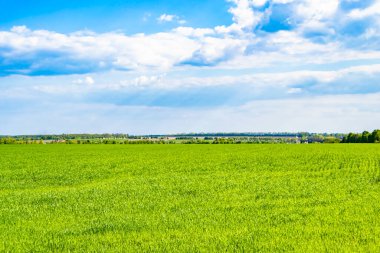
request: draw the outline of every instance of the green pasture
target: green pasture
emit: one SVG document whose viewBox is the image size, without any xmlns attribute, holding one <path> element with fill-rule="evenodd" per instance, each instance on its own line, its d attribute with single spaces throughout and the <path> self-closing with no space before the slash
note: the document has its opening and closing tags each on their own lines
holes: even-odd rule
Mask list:
<svg viewBox="0 0 380 253">
<path fill-rule="evenodd" d="M 380 145 L 373 144 L 299 145 L 178 145 L 0 145 L 0 252 L 231 252 L 380 252 Z"/>
</svg>

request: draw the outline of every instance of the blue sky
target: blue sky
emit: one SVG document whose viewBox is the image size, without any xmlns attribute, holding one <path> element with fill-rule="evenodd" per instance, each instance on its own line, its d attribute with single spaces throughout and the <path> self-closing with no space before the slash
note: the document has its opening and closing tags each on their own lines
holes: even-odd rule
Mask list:
<svg viewBox="0 0 380 253">
<path fill-rule="evenodd" d="M 265 0 L 123 1 L 119 0 L 67 1 L 15 1 L 0 1 L 0 134 L 83 133 L 120 132 L 134 134 L 231 131 L 235 132 L 282 131 L 341 132 L 371 130 L 380 126 L 380 0 Z"/>
<path fill-rule="evenodd" d="M 91 1 L 87 0 L 79 1 L 71 0 L 67 1 L 61 0 L 48 1 L 40 0 L 35 1 L 19 0 L 13 1 L 2 1 L 0 4 L 0 27 L 4 29 L 9 29 L 14 26 L 25 25 L 32 29 L 46 29 L 65 33 L 88 29 L 97 32 L 122 31 L 127 34 L 140 33 L 150 33 L 168 31 L 176 26 L 176 23 L 157 23 L 157 18 L 163 14 L 168 13 L 174 13 L 186 21 L 187 25 L 198 27 L 211 27 L 223 24 L 227 24 L 231 22 L 231 16 L 228 12 L 229 5 L 224 3 L 213 0 L 176 1 L 172 0 L 156 1 L 149 1 L 95 0 Z"/>
</svg>

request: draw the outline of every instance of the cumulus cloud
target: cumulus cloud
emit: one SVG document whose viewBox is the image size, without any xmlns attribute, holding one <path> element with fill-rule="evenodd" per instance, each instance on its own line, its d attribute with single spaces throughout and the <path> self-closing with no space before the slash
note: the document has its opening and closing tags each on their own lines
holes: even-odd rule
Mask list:
<svg viewBox="0 0 380 253">
<path fill-rule="evenodd" d="M 325 0 L 228 0 L 231 24 L 222 26 L 200 28 L 184 26 L 181 18 L 171 14 L 163 14 L 156 20 L 162 24 L 168 22 L 177 27 L 169 31 L 150 34 L 127 35 L 120 32 L 97 33 L 89 31 L 80 31 L 68 34 L 45 30 L 34 30 L 24 26 L 17 26 L 5 31 L 0 31 L 0 89 L 2 96 L 0 103 L 0 112 L 7 120 L 0 128 L 1 133 L 25 133 L 23 122 L 28 121 L 30 133 L 47 132 L 83 132 L 89 129 L 96 132 L 165 133 L 197 131 L 211 132 L 218 131 L 361 131 L 380 124 L 380 32 L 379 1 Z M 46 119 L 46 108 L 52 108 L 53 118 Z"/>
<path fill-rule="evenodd" d="M 102 71 L 120 70 L 129 71 L 153 70 L 170 71 L 185 65 L 195 67 L 204 66 L 224 68 L 253 68 L 265 66 L 276 67 L 279 63 L 298 64 L 319 64 L 351 60 L 379 58 L 380 36 L 378 12 L 378 0 L 361 8 L 346 8 L 337 0 L 314 1 L 310 0 L 229 0 L 233 23 L 228 26 L 220 26 L 208 28 L 197 28 L 180 26 L 168 32 L 128 35 L 116 32 L 98 33 L 83 31 L 67 34 L 44 30 L 31 30 L 24 26 L 13 27 L 10 31 L 0 31 L 0 76 L 16 74 L 31 75 L 79 74 L 96 73 Z M 362 32 L 354 37 L 349 32 L 351 22 L 358 22 L 354 20 L 372 17 L 371 22 L 359 23 L 364 27 Z M 161 22 L 180 22 L 180 17 L 170 14 L 163 14 L 157 19 Z M 270 32 L 264 29 L 266 25 L 279 26 L 273 22 L 284 22 L 292 25 Z M 288 13 L 277 13 L 284 9 Z"/>
<path fill-rule="evenodd" d="M 349 17 L 355 19 L 362 19 L 368 17 L 370 17 L 376 15 L 380 15 L 380 1 L 375 1 L 375 3 L 366 8 L 360 9 L 362 8 L 356 8 L 354 9 L 350 12 L 348 14 Z"/>
<path fill-rule="evenodd" d="M 83 73 L 93 72 L 110 69 L 121 69 L 130 70 L 142 68 L 169 68 L 191 57 L 192 53 L 199 48 L 197 42 L 182 35 L 177 33 L 159 33 L 150 35 L 138 34 L 132 36 L 128 36 L 118 33 L 108 33 L 100 34 L 83 32 L 68 34 L 64 34 L 43 30 L 30 31 L 24 27 L 14 27 L 11 32 L 4 31 L 0 33 L 0 57 L 5 60 L 1 61 L 1 75 L 13 74 L 50 74 Z"/>
<path fill-rule="evenodd" d="M 229 26 L 219 26 L 215 28 L 217 32 L 222 33 L 236 33 L 249 32 L 253 29 L 260 23 L 264 16 L 264 13 L 255 10 L 253 7 L 260 7 L 268 1 L 262 0 L 230 0 L 228 1 L 234 3 L 234 6 L 229 9 L 229 12 L 233 15 L 233 19 L 234 23 Z"/>
</svg>

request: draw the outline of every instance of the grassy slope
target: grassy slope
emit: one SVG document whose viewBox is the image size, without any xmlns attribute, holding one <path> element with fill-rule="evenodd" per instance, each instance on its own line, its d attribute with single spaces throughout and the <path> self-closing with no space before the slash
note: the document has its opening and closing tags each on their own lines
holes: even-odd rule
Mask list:
<svg viewBox="0 0 380 253">
<path fill-rule="evenodd" d="M 357 251 L 379 251 L 380 240 L 380 145 L 345 145 L 87 145 L 54 145 L 0 146 L 0 251 L 148 251 L 238 251 L 242 250 L 281 251 L 285 250 L 308 251 L 340 250 Z"/>
</svg>

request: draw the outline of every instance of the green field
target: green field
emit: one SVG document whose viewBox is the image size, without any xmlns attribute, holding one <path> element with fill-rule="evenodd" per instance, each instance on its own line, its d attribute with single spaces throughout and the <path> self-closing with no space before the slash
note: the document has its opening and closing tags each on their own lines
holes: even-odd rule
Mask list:
<svg viewBox="0 0 380 253">
<path fill-rule="evenodd" d="M 281 252 L 286 251 L 308 252 L 323 251 L 378 252 L 380 248 L 380 144 L 348 144 L 326 145 L 6 145 L 0 146 L 0 251 L 20 252 L 73 251 L 133 252 L 138 251 L 178 252 L 243 251 Z"/>
</svg>

